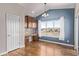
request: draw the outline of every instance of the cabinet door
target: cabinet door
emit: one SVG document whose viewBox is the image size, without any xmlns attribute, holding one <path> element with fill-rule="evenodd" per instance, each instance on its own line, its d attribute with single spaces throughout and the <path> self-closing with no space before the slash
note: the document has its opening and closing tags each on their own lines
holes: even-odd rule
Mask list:
<svg viewBox="0 0 79 59">
<path fill-rule="evenodd" d="M 27 16 L 25 16 L 25 26 L 28 28 L 37 28 L 38 24 L 37 23 L 37 19 L 36 21 L 33 17 Z"/>
<path fill-rule="evenodd" d="M 32 24 L 32 28 L 36 28 L 36 23 L 34 21 Z"/>
<path fill-rule="evenodd" d="M 32 24 L 32 26 L 33 28 L 37 28 L 38 26 L 38 24 L 37 20 L 33 19 L 34 20 Z"/>
<path fill-rule="evenodd" d="M 29 22 L 28 24 L 28 28 L 32 28 L 32 22 Z"/>
<path fill-rule="evenodd" d="M 30 17 L 28 17 L 28 28 L 32 28 L 32 18 Z"/>
<path fill-rule="evenodd" d="M 33 41 L 38 41 L 38 36 L 32 36 Z"/>
<path fill-rule="evenodd" d="M 25 27 L 27 28 L 28 25 L 27 22 L 28 17 L 26 15 L 25 18 Z"/>
<path fill-rule="evenodd" d="M 27 47 L 29 43 L 29 37 L 27 36 L 25 36 L 25 47 Z"/>
</svg>

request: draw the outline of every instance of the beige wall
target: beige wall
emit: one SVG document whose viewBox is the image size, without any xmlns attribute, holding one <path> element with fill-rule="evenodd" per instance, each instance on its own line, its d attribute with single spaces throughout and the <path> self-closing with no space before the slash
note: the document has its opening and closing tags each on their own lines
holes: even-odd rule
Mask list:
<svg viewBox="0 0 79 59">
<path fill-rule="evenodd" d="M 24 9 L 20 6 L 17 4 L 15 4 L 11 3 L 13 4 L 9 4 L 7 3 L 8 4 L 4 3 L 6 4 L 0 4 L 0 54 L 6 52 L 7 50 L 7 38 L 6 33 L 7 35 L 6 28 L 6 19 L 5 15 L 8 13 L 9 13 L 20 16 L 20 34 L 21 32 L 20 37 L 20 45 L 22 46 L 24 42 L 23 43 L 23 38 L 24 38 L 23 34 L 24 30 L 23 32 L 24 28 L 23 30 L 24 26 L 23 28 L 24 15 Z"/>
</svg>

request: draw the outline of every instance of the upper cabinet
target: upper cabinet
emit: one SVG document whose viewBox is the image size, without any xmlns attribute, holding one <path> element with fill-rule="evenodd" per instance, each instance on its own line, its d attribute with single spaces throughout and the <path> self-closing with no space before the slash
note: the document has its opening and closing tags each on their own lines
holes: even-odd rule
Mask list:
<svg viewBox="0 0 79 59">
<path fill-rule="evenodd" d="M 37 28 L 38 24 L 38 21 L 34 18 L 30 16 L 25 16 L 25 26 L 28 28 Z"/>
</svg>

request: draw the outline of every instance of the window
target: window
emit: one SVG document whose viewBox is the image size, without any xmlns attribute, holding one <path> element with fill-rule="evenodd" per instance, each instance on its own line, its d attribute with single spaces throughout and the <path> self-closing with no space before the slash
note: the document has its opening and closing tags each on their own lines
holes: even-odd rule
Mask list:
<svg viewBox="0 0 79 59">
<path fill-rule="evenodd" d="M 50 37 L 59 38 L 59 40 L 63 40 L 64 38 L 64 17 L 63 16 L 58 19 L 54 20 L 44 20 L 46 21 L 42 20 L 44 21 L 40 20 L 39 21 L 38 23 L 41 23 L 38 25 L 41 25 L 37 27 L 40 27 L 37 29 L 41 30 L 38 32 L 40 32 L 39 36 L 43 36 Z"/>
</svg>

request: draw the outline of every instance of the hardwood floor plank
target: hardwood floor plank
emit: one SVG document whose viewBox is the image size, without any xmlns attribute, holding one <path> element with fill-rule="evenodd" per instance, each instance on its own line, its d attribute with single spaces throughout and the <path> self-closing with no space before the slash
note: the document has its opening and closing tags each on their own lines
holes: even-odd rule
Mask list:
<svg viewBox="0 0 79 59">
<path fill-rule="evenodd" d="M 29 44 L 28 45 L 28 46 L 15 50 L 4 55 L 13 56 L 75 56 L 75 51 L 73 50 L 74 49 L 66 46 L 64 46 L 51 43 L 43 42 L 33 42 Z"/>
</svg>

